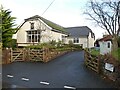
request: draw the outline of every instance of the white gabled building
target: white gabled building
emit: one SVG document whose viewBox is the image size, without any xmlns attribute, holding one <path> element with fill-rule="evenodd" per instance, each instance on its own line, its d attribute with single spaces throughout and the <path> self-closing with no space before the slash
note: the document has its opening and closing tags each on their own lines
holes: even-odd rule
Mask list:
<svg viewBox="0 0 120 90">
<path fill-rule="evenodd" d="M 57 42 L 60 41 L 61 41 L 66 44 L 68 44 L 71 40 L 73 43 L 74 44 L 80 45 L 84 48 L 90 48 L 94 47 L 95 36 L 91 29 L 86 26 L 77 27 L 73 27 L 65 28 L 50 21 L 40 16 L 36 15 L 35 16 L 25 19 L 23 23 L 18 27 L 18 29 L 16 33 L 17 43 L 18 47 L 21 46 L 36 45 L 40 43 L 42 43 L 49 42 L 53 40 Z"/>
<path fill-rule="evenodd" d="M 105 55 L 103 54 L 111 53 L 112 47 L 112 36 L 110 35 L 108 35 L 104 37 L 99 40 L 100 50 L 100 54 Z"/>
<path fill-rule="evenodd" d="M 64 29 L 69 33 L 69 37 L 68 35 L 66 43 L 69 43 L 69 41 L 72 41 L 74 45 L 75 44 L 82 46 L 84 48 L 93 48 L 94 47 L 95 37 L 95 36 L 91 29 L 86 26 L 82 26 L 80 27 L 69 27 Z"/>
<path fill-rule="evenodd" d="M 61 38 L 67 36 L 67 34 L 64 30 L 63 27 L 52 22 L 37 15 L 32 17 L 31 17 L 27 19 L 25 19 L 25 20 L 19 27 L 16 34 L 17 36 L 17 42 L 18 46 L 22 46 L 35 45 L 39 43 L 41 43 L 50 42 L 50 41 L 54 40 L 57 41 L 55 42 L 62 41 L 63 38 Z"/>
</svg>

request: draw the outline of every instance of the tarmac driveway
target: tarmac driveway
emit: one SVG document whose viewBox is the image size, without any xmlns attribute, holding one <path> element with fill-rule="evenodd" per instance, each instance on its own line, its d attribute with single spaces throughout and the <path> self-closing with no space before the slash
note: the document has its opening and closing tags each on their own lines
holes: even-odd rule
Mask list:
<svg viewBox="0 0 120 90">
<path fill-rule="evenodd" d="M 35 62 L 15 62 L 11 64 L 5 65 L 3 65 L 3 87 L 11 87 L 15 88 L 19 87 L 30 88 L 69 88 L 73 89 L 80 88 L 111 88 L 112 86 L 110 83 L 106 82 L 99 77 L 95 72 L 92 72 L 85 67 L 84 64 L 84 52 L 82 51 L 78 51 L 74 52 L 71 52 L 53 60 L 47 63 Z"/>
</svg>

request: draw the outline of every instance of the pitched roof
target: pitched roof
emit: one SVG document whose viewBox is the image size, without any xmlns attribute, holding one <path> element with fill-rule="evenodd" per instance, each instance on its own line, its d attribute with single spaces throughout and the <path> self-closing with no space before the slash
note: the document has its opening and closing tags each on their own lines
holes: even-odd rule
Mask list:
<svg viewBox="0 0 120 90">
<path fill-rule="evenodd" d="M 88 36 L 90 31 L 91 33 L 92 31 L 93 36 L 94 34 L 91 29 L 86 26 L 82 26 L 80 27 L 69 27 L 64 29 L 69 33 L 71 37 L 77 37 L 84 36 Z"/>
<path fill-rule="evenodd" d="M 39 18 L 40 19 L 45 23 L 52 28 L 53 31 L 58 31 L 59 32 L 66 33 L 63 27 L 57 24 L 46 19 L 38 15 L 34 15 L 36 16 L 33 16 L 29 18 L 25 19 L 25 21 L 31 20 L 34 19 L 38 19 Z"/>
<path fill-rule="evenodd" d="M 111 36 L 113 35 L 108 35 L 100 39 L 98 40 L 100 41 L 111 41 L 113 37 Z"/>
</svg>

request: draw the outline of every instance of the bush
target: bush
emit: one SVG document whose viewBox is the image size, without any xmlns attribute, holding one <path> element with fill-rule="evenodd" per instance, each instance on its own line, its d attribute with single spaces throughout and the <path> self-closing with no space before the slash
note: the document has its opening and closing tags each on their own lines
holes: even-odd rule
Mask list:
<svg viewBox="0 0 120 90">
<path fill-rule="evenodd" d="M 40 43 L 42 44 L 34 45 L 27 46 L 27 48 L 35 49 L 39 49 L 44 48 L 42 47 L 54 49 L 56 47 L 51 44 L 47 43 Z"/>
<path fill-rule="evenodd" d="M 12 39 L 11 43 L 11 47 L 14 48 L 18 47 L 17 46 L 17 40 L 16 39 Z"/>
<path fill-rule="evenodd" d="M 2 47 L 2 43 L 0 41 L 0 50 Z"/>
<path fill-rule="evenodd" d="M 55 40 L 53 40 L 48 43 L 54 46 L 56 46 L 56 44 L 57 44 Z"/>
</svg>

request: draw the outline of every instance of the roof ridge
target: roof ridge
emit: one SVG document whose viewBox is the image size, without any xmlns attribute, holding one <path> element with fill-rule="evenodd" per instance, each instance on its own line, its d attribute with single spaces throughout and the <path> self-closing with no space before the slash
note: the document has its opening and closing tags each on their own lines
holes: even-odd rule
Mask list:
<svg viewBox="0 0 120 90">
<path fill-rule="evenodd" d="M 70 27 L 64 27 L 67 28 L 78 28 L 87 27 L 89 26 L 74 26 Z"/>
</svg>

